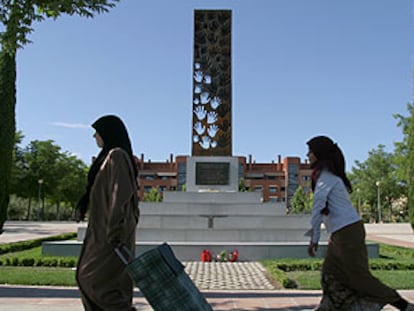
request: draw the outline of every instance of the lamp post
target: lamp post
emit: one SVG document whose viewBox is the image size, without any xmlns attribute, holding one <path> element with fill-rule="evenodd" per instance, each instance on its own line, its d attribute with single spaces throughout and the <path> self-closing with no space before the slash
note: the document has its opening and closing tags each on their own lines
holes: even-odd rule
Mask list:
<svg viewBox="0 0 414 311">
<path fill-rule="evenodd" d="M 381 211 L 380 193 L 380 181 L 378 181 L 376 182 L 377 190 L 377 199 L 378 215 L 378 222 L 380 223 L 382 222 Z"/>
<path fill-rule="evenodd" d="M 358 204 L 358 209 L 357 207 L 358 213 L 361 217 L 361 203 L 360 192 L 360 188 L 357 188 Z"/>
<path fill-rule="evenodd" d="M 37 214 L 38 221 L 40 218 L 40 211 L 42 207 L 41 200 L 41 190 L 43 182 L 43 179 L 39 179 L 38 182 L 38 198 L 39 206 Z M 43 218 L 43 215 L 42 216 Z"/>
</svg>

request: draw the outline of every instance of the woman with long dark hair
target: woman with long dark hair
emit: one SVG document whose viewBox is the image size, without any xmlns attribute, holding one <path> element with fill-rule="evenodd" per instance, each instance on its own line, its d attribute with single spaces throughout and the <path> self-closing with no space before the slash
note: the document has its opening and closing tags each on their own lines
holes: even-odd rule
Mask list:
<svg viewBox="0 0 414 311">
<path fill-rule="evenodd" d="M 88 173 L 88 183 L 85 195 L 81 199 L 78 205 L 79 215 L 82 220 L 88 214 L 88 225 L 79 260 L 76 273 L 76 278 L 81 294 L 82 302 L 86 311 L 126 311 L 135 310 L 132 305 L 133 291 L 133 284 L 125 269 L 124 265 L 114 251 L 114 247 L 124 245 L 134 252 L 135 248 L 135 233 L 139 217 L 137 183 L 137 171 L 134 160 L 130 140 L 125 125 L 117 116 L 107 115 L 98 119 L 92 126 L 96 131 L 94 135 L 98 146 L 102 149 L 94 161 Z"/>
<path fill-rule="evenodd" d="M 321 281 L 323 292 L 323 297 L 317 310 L 321 311 L 346 310 L 380 310 L 385 304 L 390 304 L 400 310 L 413 311 L 414 305 L 409 303 L 404 299 L 393 289 L 382 283 L 369 272 L 368 257 L 365 242 L 365 230 L 364 225 L 350 200 L 349 194 L 352 190 L 352 186 L 345 173 L 345 160 L 342 152 L 336 143 L 326 136 L 317 136 L 306 142 L 309 148 L 308 155 L 312 170 L 312 189 L 314 193 L 310 234 L 311 238 L 308 248 L 308 255 L 313 257 L 318 248 L 318 244 L 320 237 L 320 227 L 323 222 L 330 237 L 326 254 L 322 268 L 322 277 Z"/>
</svg>

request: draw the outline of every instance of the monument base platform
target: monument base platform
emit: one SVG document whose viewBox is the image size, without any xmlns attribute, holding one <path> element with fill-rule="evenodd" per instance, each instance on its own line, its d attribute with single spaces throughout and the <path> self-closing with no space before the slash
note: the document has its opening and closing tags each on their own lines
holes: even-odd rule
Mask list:
<svg viewBox="0 0 414 311">
<path fill-rule="evenodd" d="M 228 253 L 237 250 L 239 255 L 238 261 L 255 261 L 267 259 L 294 258 L 309 258 L 307 254 L 307 249 L 308 243 L 304 242 L 256 242 L 252 243 L 242 242 L 199 242 L 195 243 L 187 242 L 168 242 L 172 248 L 178 259 L 182 261 L 200 261 L 203 250 L 209 250 L 213 257 L 221 253 L 224 249 Z M 42 246 L 42 253 L 45 255 L 58 256 L 79 256 L 82 245 L 82 241 L 60 241 L 58 242 L 44 242 Z M 163 241 L 154 241 L 150 242 L 142 242 L 136 243 L 136 251 L 135 255 L 137 256 L 163 243 Z M 368 257 L 375 258 L 379 257 L 379 244 L 375 243 L 367 243 Z M 322 242 L 317 253 L 316 258 L 323 258 L 325 254 L 327 246 L 327 242 Z"/>
<path fill-rule="evenodd" d="M 251 192 L 244 193 L 236 192 L 165 192 L 164 202 L 140 202 L 140 218 L 136 233 L 136 252 L 137 256 L 148 250 L 161 244 L 165 241 L 171 246 L 179 259 L 183 261 L 200 261 L 203 250 L 209 250 L 213 257 L 224 251 L 231 252 L 238 251 L 240 261 L 254 261 L 266 259 L 287 258 L 307 258 L 307 248 L 310 238 L 303 235 L 309 228 L 310 215 L 286 215 L 286 208 L 282 202 L 274 203 L 263 203 L 259 193 Z M 86 233 L 86 224 L 81 224 L 78 228 L 77 241 L 53 242 L 43 242 L 42 253 L 48 255 L 71 256 L 78 256 Z M 326 231 L 322 230 L 319 250 L 317 255 L 322 258 L 325 254 L 328 238 Z M 379 257 L 379 244 L 369 244 L 368 249 L 369 257 Z"/>
</svg>

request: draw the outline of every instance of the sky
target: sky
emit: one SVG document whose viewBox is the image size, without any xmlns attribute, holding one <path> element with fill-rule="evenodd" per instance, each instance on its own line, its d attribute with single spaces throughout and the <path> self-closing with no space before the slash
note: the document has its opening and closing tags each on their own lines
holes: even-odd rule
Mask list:
<svg viewBox="0 0 414 311">
<path fill-rule="evenodd" d="M 232 91 L 233 156 L 252 156 L 257 163 L 277 161 L 277 157 L 295 156 L 305 160 L 307 151 L 306 141 L 317 135 L 327 135 L 337 142 L 346 157 L 348 170 L 357 161 L 364 162 L 370 152 L 382 144 L 387 152 L 394 151 L 394 143 L 404 138 L 393 114 L 408 115 L 407 104 L 412 102 L 413 88 L 413 4 L 411 0 L 213 0 L 121 0 L 113 10 L 90 19 L 66 16 L 34 24 L 34 31 L 29 37 L 33 42 L 17 53 L 17 96 L 16 117 L 17 127 L 24 135 L 23 147 L 33 140 L 52 140 L 65 151 L 74 154 L 86 163 L 99 152 L 93 137 L 92 123 L 102 115 L 115 114 L 121 117 L 128 128 L 135 154 L 153 162 L 166 161 L 171 155 L 191 155 L 192 113 L 193 16 L 196 9 L 232 9 Z"/>
</svg>

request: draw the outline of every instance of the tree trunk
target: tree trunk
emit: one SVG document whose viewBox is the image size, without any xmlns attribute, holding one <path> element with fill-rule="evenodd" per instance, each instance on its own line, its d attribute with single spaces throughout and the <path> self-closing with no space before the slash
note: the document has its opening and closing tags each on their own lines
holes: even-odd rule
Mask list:
<svg viewBox="0 0 414 311">
<path fill-rule="evenodd" d="M 59 198 L 56 204 L 56 220 L 59 221 L 60 219 L 60 200 Z"/>
<path fill-rule="evenodd" d="M 0 53 L 0 158 L 0 232 L 2 232 L 4 224 L 7 218 L 7 210 L 9 202 L 9 196 L 11 179 L 12 153 L 14 144 L 15 130 L 15 116 L 16 94 L 16 53 L 7 52 L 3 49 Z"/>
<path fill-rule="evenodd" d="M 31 205 L 32 197 L 29 197 L 28 203 L 28 207 L 26 219 L 27 221 L 30 220 L 31 209 Z"/>
<path fill-rule="evenodd" d="M 42 205 L 41 210 L 41 216 L 40 220 L 43 221 L 45 220 L 45 199 L 43 194 L 41 201 Z"/>
</svg>

